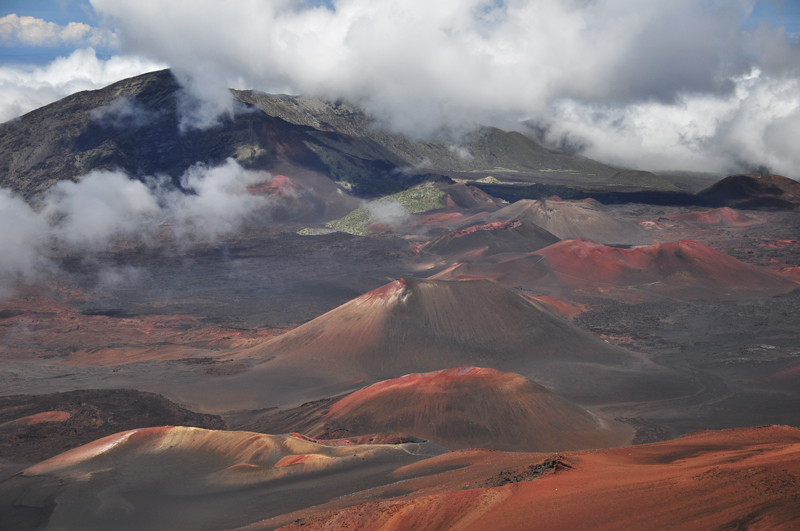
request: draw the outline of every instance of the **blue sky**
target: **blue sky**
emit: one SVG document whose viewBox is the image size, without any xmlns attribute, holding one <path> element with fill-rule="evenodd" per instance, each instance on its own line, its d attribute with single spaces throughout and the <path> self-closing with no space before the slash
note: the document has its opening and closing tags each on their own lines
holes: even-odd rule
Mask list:
<svg viewBox="0 0 800 531">
<path fill-rule="evenodd" d="M 80 22 L 97 27 L 100 23 L 89 2 L 84 0 L 4 0 L 0 9 L 0 17 L 13 14 L 38 18 L 64 26 L 72 22 Z M 73 51 L 75 47 L 39 47 L 19 45 L 0 45 L 0 64 L 28 64 L 43 65 L 48 63 L 57 57 L 68 55 Z M 96 49 L 99 58 L 107 58 L 113 54 L 114 50 L 108 49 Z"/>
<path fill-rule="evenodd" d="M 751 29 L 757 27 L 762 24 L 767 24 L 772 26 L 785 28 L 786 33 L 794 43 L 800 43 L 800 0 L 773 0 L 771 1 L 761 1 L 757 3 L 751 15 L 744 23 L 745 29 Z"/>
<path fill-rule="evenodd" d="M 64 25 L 70 22 L 83 22 L 89 24 L 96 25 L 96 18 L 89 2 L 76 0 L 69 1 L 45 0 L 4 0 L 0 16 L 14 13 L 20 16 L 31 16 Z"/>
</svg>

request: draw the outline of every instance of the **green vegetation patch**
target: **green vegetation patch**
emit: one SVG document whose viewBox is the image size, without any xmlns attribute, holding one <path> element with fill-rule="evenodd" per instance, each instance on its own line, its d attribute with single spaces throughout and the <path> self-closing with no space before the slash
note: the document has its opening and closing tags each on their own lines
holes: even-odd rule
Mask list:
<svg viewBox="0 0 800 531">
<path fill-rule="evenodd" d="M 493 176 L 490 175 L 479 179 L 474 179 L 452 178 L 456 182 L 470 184 L 487 184 L 510 185 L 522 185 L 526 184 L 516 181 L 504 181 L 500 180 Z"/>
<path fill-rule="evenodd" d="M 440 200 L 445 193 L 430 184 L 426 184 L 406 190 L 372 201 L 337 220 L 331 221 L 326 225 L 331 229 L 357 235 L 369 235 L 367 228 L 370 224 L 377 222 L 389 222 L 408 214 L 423 212 L 437 209 L 442 207 Z"/>
<path fill-rule="evenodd" d="M 426 184 L 397 193 L 377 200 L 372 202 L 377 204 L 395 202 L 399 203 L 407 213 L 415 213 L 424 212 L 442 207 L 440 200 L 445 194 L 431 184 L 427 183 Z"/>
<path fill-rule="evenodd" d="M 329 228 L 324 228 L 320 227 L 318 228 L 304 228 L 297 232 L 298 235 L 310 236 L 323 235 L 330 234 L 336 232 L 336 230 Z"/>
<path fill-rule="evenodd" d="M 327 223 L 328 227 L 333 230 L 362 236 L 370 234 L 365 228 L 374 221 L 371 213 L 366 207 L 361 207 L 351 212 L 342 218 Z"/>
<path fill-rule="evenodd" d="M 264 149 L 254 144 L 245 144 L 237 147 L 234 152 L 235 159 L 240 163 L 249 162 L 266 153 Z"/>
</svg>

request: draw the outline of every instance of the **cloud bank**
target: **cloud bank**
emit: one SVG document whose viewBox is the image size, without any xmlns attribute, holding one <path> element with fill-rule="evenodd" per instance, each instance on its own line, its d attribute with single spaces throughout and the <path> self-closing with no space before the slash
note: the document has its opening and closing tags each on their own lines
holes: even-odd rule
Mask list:
<svg viewBox="0 0 800 531">
<path fill-rule="evenodd" d="M 274 198 L 249 192 L 248 187 L 269 182 L 273 179 L 269 173 L 244 169 L 231 159 L 218 166 L 194 165 L 182 177 L 183 192 L 166 185 L 169 180 L 152 177 L 143 182 L 131 179 L 122 172 L 94 171 L 80 178 L 77 182 L 61 181 L 50 190 L 39 207 L 34 209 L 22 199 L 0 188 L 0 223 L 4 228 L 0 235 L 0 295 L 8 295 L 15 281 L 36 279 L 40 274 L 53 271 L 51 248 L 92 252 L 106 249 L 117 237 L 134 238 L 146 244 L 153 244 L 166 234 L 182 245 L 211 241 L 236 230 L 252 215 L 273 205 Z"/>
<path fill-rule="evenodd" d="M 220 2 L 212 0 L 137 1 L 91 0 L 95 10 L 116 22 L 123 50 L 166 62 L 182 74 L 186 85 L 214 112 L 231 113 L 229 86 L 343 99 L 357 103 L 391 129 L 422 139 L 443 128 L 459 131 L 479 123 L 519 129 L 521 121 L 532 120 L 548 130 L 548 139 L 557 143 L 570 137 L 596 158 L 641 167 L 683 166 L 695 170 L 722 170 L 744 158 L 792 174 L 796 162 L 782 143 L 781 132 L 800 127 L 795 115 L 800 47 L 779 28 L 742 29 L 756 0 L 713 1 L 703 0 L 449 0 L 337 0 L 327 3 L 288 0 Z M 768 118 L 755 116 L 753 108 L 770 97 Z M 743 153 L 742 142 L 751 142 Z"/>
<path fill-rule="evenodd" d="M 72 22 L 65 26 L 60 25 L 30 16 L 18 16 L 14 13 L 0 18 L 0 44 L 7 45 L 47 46 L 51 47 L 68 46 L 117 47 L 118 39 L 116 33 L 106 28 L 97 28 L 84 23 Z"/>
<path fill-rule="evenodd" d="M 0 123 L 4 122 L 79 91 L 98 89 L 120 80 L 147 72 L 165 68 L 166 64 L 136 56 L 114 56 L 106 60 L 98 59 L 94 48 L 77 49 L 67 57 L 60 57 L 44 67 L 0 66 Z"/>
</svg>

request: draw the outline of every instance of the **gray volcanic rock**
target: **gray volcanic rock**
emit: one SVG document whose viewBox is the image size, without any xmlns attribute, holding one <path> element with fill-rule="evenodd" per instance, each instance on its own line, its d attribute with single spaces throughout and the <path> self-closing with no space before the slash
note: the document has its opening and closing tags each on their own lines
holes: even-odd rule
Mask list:
<svg viewBox="0 0 800 531">
<path fill-rule="evenodd" d="M 528 137 L 517 132 L 507 132 L 491 127 L 481 127 L 467 136 L 462 146 L 454 147 L 452 143 L 442 141 L 420 142 L 378 127 L 376 121 L 356 107 L 340 101 L 333 102 L 299 96 L 265 94 L 257 91 L 233 91 L 240 100 L 255 105 L 271 116 L 279 118 L 293 124 L 311 127 L 318 130 L 342 133 L 355 138 L 368 138 L 411 165 L 422 165 L 440 171 L 504 171 L 566 171 L 589 175 L 610 175 L 618 170 L 595 161 L 567 152 L 545 147 Z"/>
<path fill-rule="evenodd" d="M 400 467 L 445 453 L 445 449 L 428 441 L 393 444 L 329 446 L 298 437 L 165 426 L 120 432 L 74 449 L 32 466 L 0 483 L 0 528 L 7 530 L 47 529 L 54 530 L 150 530 L 185 529 L 213 531 L 236 528 L 284 513 L 320 504 L 336 497 L 395 482 L 392 473 Z"/>
<path fill-rule="evenodd" d="M 288 164 L 325 173 L 337 180 L 347 180 L 361 184 L 366 192 L 403 189 L 410 176 L 393 171 L 405 162 L 373 142 L 351 138 L 338 133 L 323 133 L 307 127 L 300 127 L 268 115 L 240 102 L 234 119 L 223 118 L 218 125 L 205 130 L 191 129 L 181 132 L 179 128 L 178 101 L 182 97 L 181 88 L 168 69 L 124 80 L 99 90 L 79 92 L 0 126 L 0 185 L 28 197 L 41 193 L 60 180 L 73 180 L 93 170 L 121 169 L 134 176 L 166 174 L 179 186 L 178 178 L 190 166 L 197 163 L 217 164 L 232 156 L 245 168 L 270 170 Z"/>
<path fill-rule="evenodd" d="M 168 69 L 120 81 L 100 90 L 80 92 L 0 125 L 0 185 L 30 198 L 42 193 L 59 180 L 73 180 L 91 171 L 121 169 L 134 176 L 168 174 L 179 186 L 178 177 L 189 167 L 198 162 L 214 164 L 233 156 L 243 167 L 270 170 L 286 164 L 324 174 L 363 195 L 376 195 L 399 191 L 424 179 L 428 171 L 510 170 L 514 171 L 555 170 L 607 176 L 615 170 L 577 155 L 549 149 L 520 134 L 482 127 L 470 135 L 464 152 L 447 142 L 422 142 L 376 128 L 374 119 L 345 103 L 232 90 L 237 103 L 234 118 L 222 118 L 217 125 L 205 130 L 179 128 L 179 105 L 186 96 Z M 408 168 L 424 165 L 425 171 Z"/>
<path fill-rule="evenodd" d="M 16 462 L 31 463 L 40 461 L 94 440 L 124 430 L 166 425 L 177 425 L 216 429 L 225 429 L 225 422 L 218 416 L 198 413 L 185 409 L 157 394 L 124 389 L 117 390 L 90 389 L 69 392 L 38 395 L 23 395 L 0 397 L 0 459 Z"/>
</svg>

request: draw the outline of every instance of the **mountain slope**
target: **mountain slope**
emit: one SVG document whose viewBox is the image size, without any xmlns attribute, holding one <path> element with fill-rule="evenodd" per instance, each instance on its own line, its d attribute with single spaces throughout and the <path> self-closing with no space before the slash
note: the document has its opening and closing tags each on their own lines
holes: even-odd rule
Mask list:
<svg viewBox="0 0 800 531">
<path fill-rule="evenodd" d="M 224 429 L 226 424 L 220 417 L 196 413 L 179 406 L 158 395 L 130 390 L 100 390 L 91 389 L 59 393 L 31 395 L 21 395 L 0 397 L 0 459 L 16 462 L 31 463 L 46 459 L 75 447 L 123 430 L 166 425 L 194 426 L 203 428 Z"/>
<path fill-rule="evenodd" d="M 292 510 L 308 507 L 342 495 L 392 482 L 390 473 L 397 468 L 445 451 L 432 443 L 420 442 L 392 445 L 360 445 L 328 446 L 292 436 L 279 436 L 169 426 L 121 432 L 74 449 L 28 468 L 0 484 L 0 519 L 3 529 L 62 529 L 99 530 L 186 529 L 215 531 L 240 526 Z"/>
<path fill-rule="evenodd" d="M 441 171 L 489 171 L 493 170 L 530 171 L 562 171 L 601 176 L 614 174 L 617 170 L 592 160 L 568 152 L 547 148 L 528 137 L 516 132 L 507 132 L 491 127 L 482 127 L 468 135 L 460 147 L 444 141 L 420 142 L 378 127 L 376 121 L 354 106 L 340 101 L 333 102 L 299 96 L 275 95 L 252 91 L 233 91 L 240 100 L 257 106 L 267 114 L 297 125 L 312 127 L 319 130 L 342 133 L 354 137 L 369 138 L 403 160 L 409 165 L 425 165 L 430 168 Z"/>
<path fill-rule="evenodd" d="M 776 175 L 741 174 L 729 176 L 701 191 L 696 194 L 710 205 L 752 209 L 777 209 L 796 210 L 800 209 L 800 183 L 784 176 Z"/>
<path fill-rule="evenodd" d="M 255 347 L 241 351 L 237 356 L 258 364 L 252 371 L 222 382 L 214 392 L 218 400 L 235 389 L 238 396 L 253 396 L 250 409 L 276 404 L 287 405 L 320 398 L 359 388 L 365 384 L 414 372 L 427 372 L 463 366 L 479 366 L 521 374 L 579 404 L 588 404 L 633 397 L 677 396 L 695 387 L 678 374 L 655 365 L 636 355 L 601 340 L 573 325 L 545 307 L 491 281 L 458 282 L 405 278 L 367 293 L 284 334 Z M 186 403 L 203 403 L 210 387 L 202 393 L 188 389 L 180 395 Z M 590 387 L 582 383 L 587 378 L 594 382 Z"/>
<path fill-rule="evenodd" d="M 403 496 L 385 487 L 349 498 L 346 503 L 329 504 L 301 513 L 289 514 L 264 526 L 253 526 L 249 531 L 278 528 L 285 531 L 362 531 L 378 529 L 397 531 L 432 531 L 440 529 L 516 531 L 523 529 L 558 531 L 566 529 L 691 531 L 748 529 L 795 530 L 800 522 L 798 478 L 800 474 L 800 430 L 786 426 L 766 426 L 714 432 L 702 431 L 668 442 L 600 451 L 551 455 L 509 454 L 481 451 L 454 452 L 404 468 L 405 487 L 416 492 Z M 431 477 L 419 477 L 435 465 L 446 471 Z"/>
<path fill-rule="evenodd" d="M 206 130 L 190 129 L 180 132 L 178 108 L 184 93 L 169 69 L 126 79 L 99 90 L 77 93 L 4 124 L 0 125 L 0 185 L 29 197 L 44 191 L 59 180 L 71 180 L 97 169 L 121 169 L 134 176 L 166 174 L 179 186 L 179 176 L 194 163 L 217 164 L 231 157 L 247 168 L 271 170 L 286 165 L 324 173 L 336 180 L 349 181 L 367 193 L 401 190 L 411 176 L 394 170 L 406 163 L 368 138 L 353 138 L 339 133 L 325 132 L 288 123 L 240 102 L 233 118 L 221 118 L 219 124 Z"/>
<path fill-rule="evenodd" d="M 545 361 L 572 361 L 615 364 L 638 360 L 633 355 L 605 344 L 557 316 L 491 281 L 455 282 L 406 278 L 395 281 L 361 296 L 289 332 L 243 352 L 256 359 L 276 358 L 266 365 L 286 364 L 312 372 L 349 377 L 356 375 L 392 377 L 401 374 L 467 365 L 501 368 L 530 367 Z"/>
<path fill-rule="evenodd" d="M 0 125 L 0 186 L 31 197 L 42 193 L 59 180 L 73 180 L 95 169 L 121 169 L 135 176 L 167 174 L 175 181 L 188 167 L 199 162 L 213 164 L 232 157 L 245 167 L 272 170 L 283 164 L 320 172 L 362 194 L 377 195 L 399 191 L 419 181 L 421 172 L 410 167 L 425 166 L 424 172 L 451 169 L 465 171 L 501 168 L 524 171 L 545 169 L 603 175 L 614 171 L 599 163 L 569 153 L 548 149 L 518 133 L 508 133 L 492 128 L 483 128 L 469 135 L 468 154 L 446 142 L 422 142 L 375 128 L 375 121 L 356 108 L 342 103 L 233 90 L 236 101 L 234 117 L 222 117 L 217 125 L 205 130 L 179 129 L 179 108 L 188 98 L 168 69 L 120 81 L 100 90 L 80 92 Z"/>
</svg>

